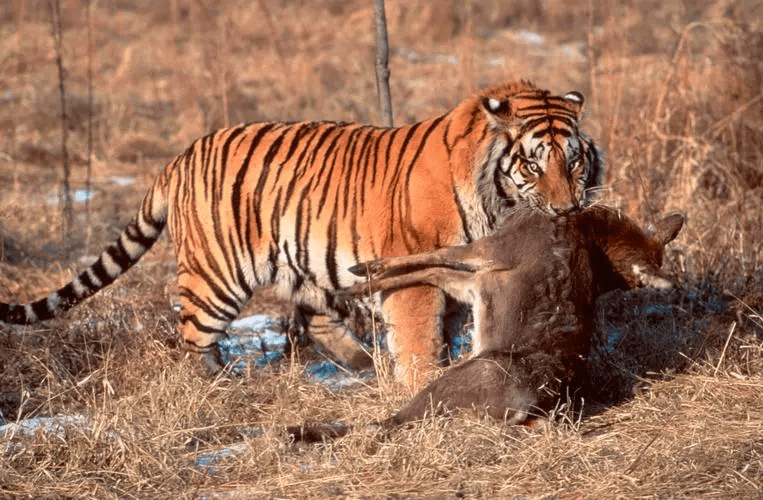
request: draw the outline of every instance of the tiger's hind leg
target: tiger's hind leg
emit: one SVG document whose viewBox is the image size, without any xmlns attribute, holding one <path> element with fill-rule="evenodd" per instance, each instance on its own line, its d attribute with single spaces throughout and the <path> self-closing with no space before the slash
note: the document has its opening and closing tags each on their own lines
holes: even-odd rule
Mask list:
<svg viewBox="0 0 763 500">
<path fill-rule="evenodd" d="M 178 329 L 184 350 L 199 354 L 206 375 L 211 377 L 220 372 L 224 367 L 218 343 L 226 334 L 226 330 L 250 297 L 239 297 L 209 282 L 198 275 L 179 271 L 178 275 L 179 305 L 179 318 Z"/>
</svg>

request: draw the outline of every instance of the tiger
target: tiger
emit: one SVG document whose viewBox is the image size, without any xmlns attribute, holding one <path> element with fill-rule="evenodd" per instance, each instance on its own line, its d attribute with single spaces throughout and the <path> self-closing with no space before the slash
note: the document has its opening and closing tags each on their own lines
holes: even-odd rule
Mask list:
<svg viewBox="0 0 763 500">
<path fill-rule="evenodd" d="M 60 289 L 35 302 L 23 305 L 0 303 L 0 322 L 22 325 L 50 319 L 106 287 L 143 257 L 167 226 L 177 261 L 178 316 L 177 329 L 184 348 L 200 357 L 208 374 L 216 374 L 223 368 L 218 343 L 256 289 L 269 285 L 308 316 L 324 318 L 323 327 L 345 334 L 348 309 L 333 292 L 363 280 L 347 270 L 360 262 L 433 250 L 441 247 L 466 244 L 492 233 L 512 211 L 524 206 L 553 215 L 570 214 L 591 201 L 605 171 L 602 151 L 579 128 L 585 97 L 576 90 L 559 97 L 526 81 L 496 85 L 473 94 L 447 113 L 413 124 L 389 128 L 349 122 L 317 121 L 248 123 L 219 129 L 199 138 L 164 167 L 146 193 L 135 216 L 112 244 L 106 247 L 95 262 Z M 394 361 L 396 378 L 413 389 L 421 385 L 440 360 L 446 300 L 440 291 L 419 286 L 376 297 L 387 332 L 387 347 Z"/>
</svg>

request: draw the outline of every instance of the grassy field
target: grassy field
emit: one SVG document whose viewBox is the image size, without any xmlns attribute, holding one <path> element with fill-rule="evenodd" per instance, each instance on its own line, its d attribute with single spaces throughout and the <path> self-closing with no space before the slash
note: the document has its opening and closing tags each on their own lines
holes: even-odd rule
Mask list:
<svg viewBox="0 0 763 500">
<path fill-rule="evenodd" d="M 368 386 L 335 392 L 304 379 L 302 356 L 236 377 L 206 378 L 178 351 L 169 302 L 175 268 L 167 238 L 116 284 L 58 320 L 25 328 L 0 327 L 0 411 L 5 422 L 56 415 L 84 415 L 90 425 L 66 427 L 65 432 L 0 438 L 0 496 L 59 497 L 458 497 L 759 497 L 763 492 L 763 44 L 763 8 L 758 1 L 526 1 L 387 0 L 394 123 L 408 123 L 440 114 L 477 89 L 501 81 L 526 79 L 561 94 L 574 89 L 585 93 L 588 113 L 582 127 L 605 149 L 609 165 L 602 200 L 646 224 L 675 209 L 686 213 L 689 223 L 669 249 L 667 266 L 681 278 L 682 288 L 668 294 L 614 294 L 603 299 L 599 316 L 600 346 L 593 351 L 582 413 L 560 407 L 543 427 L 511 427 L 469 415 L 437 418 L 388 434 L 362 427 L 331 444 L 292 445 L 278 429 L 304 421 L 368 422 L 387 416 L 409 397 L 390 380 L 384 355 L 377 358 L 378 379 Z M 379 123 L 374 70 L 373 2 L 353 0 L 254 2 L 197 0 L 92 2 L 61 0 L 61 56 L 68 121 L 66 131 L 72 190 L 92 189 L 90 201 L 74 204 L 71 223 L 62 214 L 63 161 L 60 87 L 50 2 L 14 0 L 0 6 L 0 301 L 27 302 L 66 282 L 127 224 L 154 175 L 193 139 L 217 127 L 255 120 L 329 119 Z M 248 310 L 286 317 L 290 309 L 263 292 Z M 607 346 L 602 332 L 618 332 L 616 344 Z M 198 458 L 225 449 L 211 464 Z"/>
</svg>

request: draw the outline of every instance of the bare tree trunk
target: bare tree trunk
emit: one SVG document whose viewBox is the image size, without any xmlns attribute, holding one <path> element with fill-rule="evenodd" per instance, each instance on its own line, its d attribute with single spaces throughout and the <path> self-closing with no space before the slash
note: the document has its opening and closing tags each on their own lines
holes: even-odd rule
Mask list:
<svg viewBox="0 0 763 500">
<path fill-rule="evenodd" d="M 376 70 L 380 112 L 383 117 L 385 126 L 389 127 L 393 127 L 393 118 L 389 82 L 390 71 L 388 65 L 388 43 L 386 17 L 384 4 L 384 0 L 375 0 L 376 52 Z"/>
<path fill-rule="evenodd" d="M 68 152 L 67 144 L 68 140 L 68 123 L 66 110 L 65 89 L 64 81 L 65 77 L 62 59 L 62 53 L 63 49 L 60 4 L 60 0 L 50 0 L 49 4 L 51 9 L 52 33 L 55 44 L 56 60 L 58 71 L 58 79 L 60 96 L 61 110 L 62 152 L 63 182 L 62 200 L 62 239 L 68 233 L 72 226 L 73 215 L 72 210 L 70 192 L 70 185 L 69 181 L 70 175 Z"/>
</svg>

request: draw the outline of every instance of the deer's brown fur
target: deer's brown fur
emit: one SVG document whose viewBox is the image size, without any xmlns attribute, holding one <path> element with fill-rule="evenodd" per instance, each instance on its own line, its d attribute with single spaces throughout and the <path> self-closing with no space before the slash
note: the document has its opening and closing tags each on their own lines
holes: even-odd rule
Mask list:
<svg viewBox="0 0 763 500">
<path fill-rule="evenodd" d="M 683 216 L 676 214 L 663 218 L 649 234 L 621 213 L 604 207 L 591 207 L 575 215 L 553 218 L 534 211 L 511 217 L 497 233 L 464 246 L 446 248 L 430 253 L 383 259 L 352 268 L 352 272 L 369 274 L 371 283 L 352 288 L 354 294 L 365 293 L 369 290 L 387 292 L 403 287 L 426 284 L 438 287 L 457 299 L 471 304 L 474 312 L 473 358 L 451 369 L 420 392 L 387 423 L 397 424 L 421 418 L 431 407 L 456 408 L 482 408 L 493 416 L 517 423 L 551 407 L 564 385 L 582 372 L 591 343 L 595 297 L 610 290 L 649 286 L 667 288 L 673 284 L 660 271 L 664 246 L 678 234 L 684 222 Z"/>
</svg>

